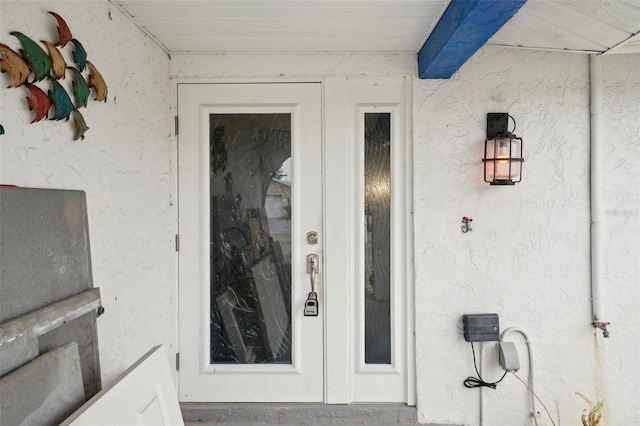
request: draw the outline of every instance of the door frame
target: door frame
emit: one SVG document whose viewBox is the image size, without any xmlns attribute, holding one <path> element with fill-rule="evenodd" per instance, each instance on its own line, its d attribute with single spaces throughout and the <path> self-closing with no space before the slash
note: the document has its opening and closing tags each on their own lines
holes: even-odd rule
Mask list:
<svg viewBox="0 0 640 426">
<path fill-rule="evenodd" d="M 379 84 L 394 82 L 403 86 L 404 132 L 402 173 L 396 173 L 396 178 L 403 183 L 401 207 L 404 232 L 402 270 L 406 284 L 403 297 L 405 310 L 403 338 L 405 366 L 405 381 L 404 404 L 415 406 L 416 400 L 415 305 L 413 213 L 413 149 L 412 90 L 413 78 L 410 74 L 378 77 L 317 77 L 280 79 L 258 78 L 176 78 L 176 120 L 179 112 L 177 97 L 178 84 L 186 84 L 299 83 L 320 83 L 322 102 L 321 108 L 322 120 L 321 138 L 323 163 L 351 168 L 352 155 L 343 156 L 326 152 L 327 140 L 344 140 L 346 135 L 353 137 L 352 112 L 349 86 L 352 81 L 367 81 Z M 341 361 L 335 350 L 342 345 L 352 346 L 354 336 L 348 332 L 338 338 L 324 333 L 324 388 L 326 404 L 341 404 L 357 402 L 351 393 L 353 363 Z M 327 263 L 331 257 L 342 256 L 349 258 L 345 245 L 327 238 L 327 225 L 340 213 L 328 207 L 327 200 L 350 202 L 347 197 L 337 197 L 333 194 L 329 197 L 326 191 L 330 184 L 345 186 L 345 182 L 336 182 L 323 165 L 323 227 L 322 234 L 324 238 L 323 263 Z M 353 312 L 355 308 L 348 297 L 343 299 L 334 294 L 331 305 L 343 312 Z M 323 289 L 326 281 L 335 277 L 342 279 L 348 275 L 347 271 L 336 269 L 324 269 L 322 276 Z M 346 329 L 340 318 L 325 315 L 324 328 L 338 324 Z M 178 297 L 180 283 L 177 282 L 176 293 Z M 349 114 L 343 114 L 341 108 L 346 108 Z M 176 191 L 179 195 L 179 180 L 176 185 Z M 346 318 L 349 324 L 353 325 L 351 318 Z M 179 308 L 176 321 L 180 322 Z M 179 343 L 179 325 L 176 330 Z M 176 276 L 178 282 L 179 270 Z"/>
</svg>

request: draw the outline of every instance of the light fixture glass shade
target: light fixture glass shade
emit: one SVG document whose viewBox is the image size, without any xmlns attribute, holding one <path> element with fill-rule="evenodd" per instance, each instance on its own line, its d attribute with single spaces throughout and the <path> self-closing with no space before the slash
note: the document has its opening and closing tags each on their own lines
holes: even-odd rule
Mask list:
<svg viewBox="0 0 640 426">
<path fill-rule="evenodd" d="M 512 185 L 521 180 L 521 168 L 523 160 L 522 155 L 522 139 L 511 135 L 510 136 L 486 139 L 485 144 L 485 154 L 483 159 L 484 167 L 484 181 L 494 185 Z"/>
</svg>

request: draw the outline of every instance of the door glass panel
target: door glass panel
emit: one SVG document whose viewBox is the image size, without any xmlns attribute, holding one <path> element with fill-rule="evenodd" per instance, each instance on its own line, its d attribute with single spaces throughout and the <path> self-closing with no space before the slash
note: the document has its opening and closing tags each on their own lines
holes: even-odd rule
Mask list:
<svg viewBox="0 0 640 426">
<path fill-rule="evenodd" d="M 390 285 L 390 163 L 391 113 L 364 113 L 364 139 L 365 143 L 364 168 L 365 194 L 364 198 L 365 232 L 365 272 L 364 276 L 365 322 L 365 363 L 374 364 L 391 364 Z"/>
<path fill-rule="evenodd" d="M 262 363 L 291 363 L 291 210 L 290 206 L 291 186 L 291 113 L 252 113 L 248 114 L 209 114 L 210 180 L 210 363 L 233 364 Z"/>
</svg>

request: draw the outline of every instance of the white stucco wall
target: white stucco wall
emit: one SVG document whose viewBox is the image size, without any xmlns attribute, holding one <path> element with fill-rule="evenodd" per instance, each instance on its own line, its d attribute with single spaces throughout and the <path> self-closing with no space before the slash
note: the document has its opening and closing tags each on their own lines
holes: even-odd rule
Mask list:
<svg viewBox="0 0 640 426">
<path fill-rule="evenodd" d="M 602 135 L 603 160 L 601 164 L 603 177 L 604 238 L 602 242 L 604 254 L 603 265 L 604 310 L 605 320 L 612 322 L 612 342 L 603 342 L 593 378 L 602 382 L 595 387 L 608 402 L 607 414 L 613 420 L 607 424 L 635 424 L 640 417 L 640 327 L 640 54 L 602 57 L 603 90 Z"/>
<path fill-rule="evenodd" d="M 569 411 L 581 412 L 574 391 L 590 392 L 594 341 L 589 324 L 589 156 L 588 65 L 586 56 L 506 51 L 485 49 L 477 53 L 450 81 L 416 81 L 414 92 L 415 183 L 415 190 L 416 305 L 426 307 L 417 312 L 418 396 L 425 403 L 421 412 L 427 421 L 478 424 L 478 391 L 461 387 L 465 377 L 475 375 L 470 344 L 462 339 L 460 318 L 466 313 L 494 312 L 500 315 L 501 329 L 516 325 L 524 329 L 535 343 L 537 392 L 555 414 L 555 400 L 566 423 L 570 420 Z M 507 112 L 517 120 L 516 134 L 523 138 L 525 160 L 522 182 L 513 187 L 492 187 L 482 181 L 482 160 L 487 112 Z M 495 390 L 485 390 L 485 424 L 526 424 L 526 389 L 510 376 Z M 486 381 L 495 381 L 501 377 L 493 344 L 485 344 Z M 461 216 L 473 217 L 473 232 L 460 233 Z M 521 358 L 526 361 L 524 346 L 519 345 Z M 513 335 L 509 340 L 520 340 L 521 336 Z M 434 341 L 440 349 L 432 350 Z"/>
<path fill-rule="evenodd" d="M 73 123 L 46 121 L 29 124 L 34 114 L 28 110 L 25 98 L 30 92 L 24 87 L 8 89 L 9 79 L 6 73 L 0 76 L 1 96 L 0 121 L 6 132 L 0 138 L 0 182 L 22 186 L 85 190 L 87 196 L 94 285 L 100 288 L 105 314 L 98 319 L 99 342 L 103 381 L 108 382 L 156 344 L 166 344 L 169 353 L 175 351 L 175 255 L 173 241 L 176 228 L 174 187 L 175 177 L 175 148 L 170 111 L 169 57 L 107 2 L 31 2 L 1 1 L 0 41 L 17 51 L 21 44 L 8 32 L 19 31 L 36 40 L 57 40 L 56 21 L 47 11 L 54 11 L 65 19 L 74 37 L 82 43 L 88 54 L 88 58 L 100 71 L 109 86 L 108 103 L 91 101 L 87 108 L 81 109 L 89 128 L 84 141 L 73 141 Z M 68 45 L 63 51 L 69 65 L 72 47 Z M 65 86 L 72 82 L 68 71 Z M 38 84 L 47 91 L 48 84 Z"/>
<path fill-rule="evenodd" d="M 418 397 L 422 421 L 478 424 L 478 391 L 463 388 L 460 381 L 474 373 L 470 345 L 461 338 L 461 314 L 480 312 L 499 312 L 502 329 L 518 325 L 533 341 L 537 393 L 561 424 L 578 424 L 583 403 L 573 392 L 606 399 L 605 425 L 627 425 L 637 422 L 640 336 L 637 325 L 640 296 L 639 252 L 637 238 L 638 216 L 639 84 L 640 56 L 605 58 L 605 115 L 611 122 L 607 124 L 606 197 L 617 215 L 607 219 L 606 263 L 610 269 L 605 278 L 605 310 L 610 314 L 611 338 L 605 339 L 590 326 L 589 127 L 589 72 L 587 56 L 500 50 L 486 48 L 477 53 L 450 81 L 416 81 L 414 86 L 415 210 Z M 517 121 L 516 133 L 524 139 L 525 162 L 522 182 L 513 187 L 491 187 L 480 180 L 486 112 L 509 112 Z M 527 424 L 526 388 L 509 375 L 497 390 L 485 390 L 485 424 Z M 462 215 L 473 217 L 473 232 L 462 234 L 459 228 Z M 507 339 L 517 341 L 521 362 L 526 360 L 526 348 L 520 335 L 514 334 Z M 500 369 L 487 367 L 485 380 L 499 379 Z M 494 345 L 487 344 L 487 364 L 496 364 Z M 542 424 L 551 424 L 540 405 Z M 526 380 L 526 368 L 520 374 Z"/>
</svg>

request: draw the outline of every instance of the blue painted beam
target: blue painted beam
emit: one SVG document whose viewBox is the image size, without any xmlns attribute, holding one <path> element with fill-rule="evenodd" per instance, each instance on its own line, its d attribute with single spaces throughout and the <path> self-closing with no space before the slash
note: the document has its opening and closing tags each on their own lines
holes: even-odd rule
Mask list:
<svg viewBox="0 0 640 426">
<path fill-rule="evenodd" d="M 514 15 L 527 0 L 452 0 L 445 12 L 418 54 L 419 78 L 424 79 L 448 79 Z"/>
</svg>

